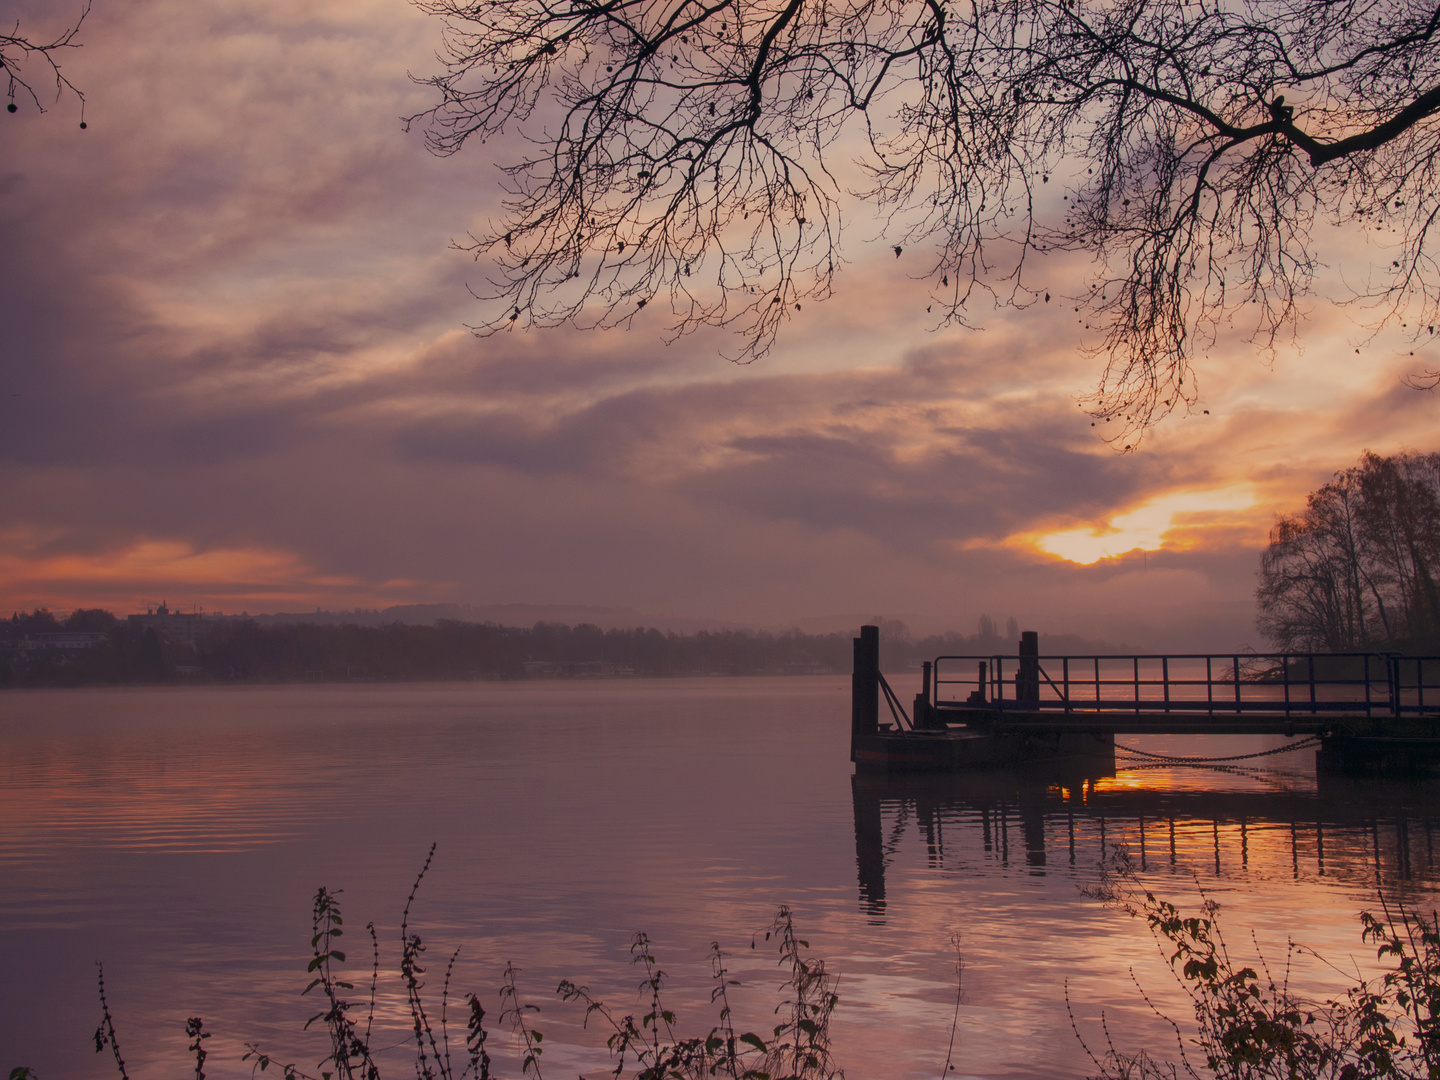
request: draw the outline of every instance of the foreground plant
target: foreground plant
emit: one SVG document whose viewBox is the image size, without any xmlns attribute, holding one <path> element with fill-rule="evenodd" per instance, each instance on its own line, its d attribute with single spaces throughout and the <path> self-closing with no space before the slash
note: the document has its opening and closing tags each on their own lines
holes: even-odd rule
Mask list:
<svg viewBox="0 0 1440 1080">
<path fill-rule="evenodd" d="M 617 1077 L 629 1065 L 640 1080 L 659 1080 L 670 1077 L 728 1076 L 742 1080 L 843 1077 L 843 1071 L 832 1061 L 828 1023 L 839 999 L 823 961 L 811 959 L 803 952 L 810 946 L 795 935 L 791 911 L 782 905 L 764 939 L 778 942 L 781 966 L 788 971 L 782 990 L 790 995 L 775 1009 L 780 1019 L 769 1042 L 751 1032 L 736 1035 L 727 988 L 737 984 L 729 979 L 722 950 L 712 941 L 710 957 L 714 986 L 710 1000 L 719 1006 L 718 1022 L 706 1036 L 679 1039 L 673 1031 L 676 1015 L 663 1005 L 661 991 L 665 973 L 656 964 L 647 935 L 638 934 L 631 948 L 632 960 L 646 972 L 640 988 L 649 995 L 649 1008 L 637 1025 L 632 1014 L 617 1019 L 603 1003 L 594 999 L 585 988 L 563 980 L 557 991 L 564 999 L 584 1002 L 587 1020 L 596 1013 L 613 1029 L 606 1043 L 614 1058 Z"/>
<path fill-rule="evenodd" d="M 1219 905 L 1204 897 L 1199 915 L 1189 915 L 1143 888 L 1123 861 L 1118 879 L 1106 883 L 1103 895 L 1131 914 L 1145 919 L 1194 1008 L 1195 1031 L 1187 1038 L 1180 1024 L 1163 1013 L 1145 996 L 1146 1004 L 1174 1030 L 1179 1061 L 1160 1061 L 1145 1051 L 1130 1055 L 1118 1050 L 1105 1029 L 1106 1051 L 1098 1056 L 1085 1042 L 1071 1013 L 1072 1025 L 1101 1080 L 1145 1080 L 1149 1078 L 1216 1077 L 1225 1080 L 1347 1080 L 1440 1078 L 1440 924 L 1434 911 L 1429 916 L 1380 896 L 1381 915 L 1361 913 L 1362 941 L 1374 945 L 1387 970 L 1375 979 L 1355 981 L 1341 996 L 1315 1001 L 1294 992 L 1289 985 L 1290 961 L 1295 954 L 1317 955 L 1303 946 L 1288 941 L 1286 965 L 1277 975 L 1261 956 L 1254 967 L 1232 961 L 1218 918 Z"/>
<path fill-rule="evenodd" d="M 666 973 L 658 966 L 647 936 L 638 934 L 631 947 L 632 961 L 645 972 L 640 986 L 647 1010 L 639 1017 L 617 1014 L 582 986 L 564 979 L 555 991 L 563 1001 L 584 1004 L 586 1025 L 596 1015 L 612 1028 L 607 1043 L 617 1077 L 627 1073 L 639 1080 L 700 1080 L 703 1076 L 743 1080 L 844 1080 L 831 1054 L 829 1023 L 839 999 L 824 962 L 808 956 L 809 944 L 796 935 L 790 910 L 782 906 L 760 940 L 775 943 L 785 976 L 770 1038 L 735 1030 L 727 989 L 734 986 L 718 943 L 711 943 L 712 1001 L 720 1009 L 717 1021 L 706 1036 L 682 1037 L 675 1032 L 676 1014 L 663 1001 Z M 325 1030 L 330 1052 L 317 1063 L 318 1076 L 247 1042 L 244 1058 L 258 1075 L 274 1068 L 286 1080 L 382 1080 L 382 1065 L 372 1039 L 380 970 L 379 944 L 373 923 L 367 924 L 372 957 L 368 994 L 362 1011 L 348 996 L 356 987 L 339 973 L 348 958 L 340 943 L 345 931 L 338 893 L 321 886 L 313 900 L 310 981 L 301 994 L 318 994 L 322 1007 L 304 1025 Z M 438 1013 L 425 994 L 424 941 L 410 929 L 410 911 L 435 852 L 433 845 L 410 891 L 402 916 L 399 974 L 409 1008 L 413 1056 L 399 1067 L 419 1080 L 490 1080 L 497 1077 L 487 1046 L 486 1012 L 476 995 L 466 995 L 465 1047 L 452 1057 L 450 1030 L 451 982 L 459 950 L 450 953 L 441 984 Z M 501 1020 L 517 1037 L 522 1076 L 541 1080 L 545 1037 L 532 1021 L 541 1008 L 522 999 L 516 967 L 507 963 L 500 988 Z M 100 972 L 102 1021 L 95 1035 L 96 1052 L 110 1049 L 121 1079 L 128 1080 Z M 197 1080 L 204 1080 L 207 1034 L 199 1017 L 187 1021 Z M 15 1069 L 10 1080 L 36 1080 L 31 1069 Z"/>
</svg>

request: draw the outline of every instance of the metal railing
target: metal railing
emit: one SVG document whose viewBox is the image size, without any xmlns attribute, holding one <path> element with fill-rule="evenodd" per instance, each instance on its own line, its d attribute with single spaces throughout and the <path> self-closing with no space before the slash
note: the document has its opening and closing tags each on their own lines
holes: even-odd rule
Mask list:
<svg viewBox="0 0 1440 1080">
<path fill-rule="evenodd" d="M 1356 714 L 1390 716 L 1440 714 L 1440 657 L 1409 657 L 1383 653 L 1318 654 L 1204 654 L 1080 656 L 940 656 L 934 661 L 931 704 L 938 709 L 1082 713 L 1169 713 L 1217 715 L 1269 714 L 1284 715 Z M 957 688 L 970 691 L 965 697 L 954 697 Z"/>
<path fill-rule="evenodd" d="M 1440 713 L 1440 658 L 1393 655 L 1389 658 L 1392 666 L 1392 690 L 1395 706 L 1395 715 L 1412 715 Z"/>
</svg>

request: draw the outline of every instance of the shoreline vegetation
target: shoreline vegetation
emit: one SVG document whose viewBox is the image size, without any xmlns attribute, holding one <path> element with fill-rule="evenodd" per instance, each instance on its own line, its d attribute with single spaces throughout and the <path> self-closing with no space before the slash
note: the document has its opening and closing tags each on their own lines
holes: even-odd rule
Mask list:
<svg viewBox="0 0 1440 1080">
<path fill-rule="evenodd" d="M 1130 974 L 1143 1004 L 1172 1030 L 1172 1048 L 1119 1049 L 1101 1014 L 1099 1032 L 1087 1039 L 1076 1020 L 1068 993 L 1066 1003 L 1072 1029 L 1098 1080 L 1434 1080 L 1440 1076 L 1440 914 L 1410 907 L 1395 897 L 1377 893 L 1378 915 L 1367 909 L 1358 913 L 1361 943 L 1374 949 L 1380 973 L 1366 980 L 1355 967 L 1344 969 L 1294 938 L 1287 941 L 1284 957 L 1266 957 L 1251 933 L 1253 956 L 1233 958 L 1219 917 L 1221 905 L 1200 889 L 1198 910 L 1188 912 L 1151 892 L 1140 877 L 1123 847 L 1101 872 L 1099 884 L 1087 894 L 1147 924 L 1171 973 L 1191 1005 L 1194 1016 L 1185 1022 L 1165 1014 L 1154 1004 L 1134 969 Z M 1319 999 L 1296 991 L 1290 982 L 1297 962 L 1306 957 L 1343 980 L 1344 990 Z"/>
<path fill-rule="evenodd" d="M 396 682 L 457 680 L 843 674 L 851 670 L 853 634 L 717 630 L 681 634 L 652 628 L 604 629 L 592 624 L 537 623 L 528 628 L 442 619 L 430 624 L 393 623 L 376 626 L 298 622 L 265 624 L 252 619 L 185 616 L 119 618 L 101 609 L 80 609 L 62 620 L 42 609 L 0 621 L 0 687 L 65 687 L 192 683 Z M 895 673 L 938 655 L 1012 653 L 1019 634 L 1013 618 L 1003 632 L 991 618 L 981 617 L 977 633 L 913 637 L 900 622 L 883 623 L 882 666 Z M 1070 635 L 1046 635 L 1047 647 L 1075 653 L 1111 651 L 1111 646 Z"/>
<path fill-rule="evenodd" d="M 1184 1022 L 1160 1012 L 1133 971 L 1136 992 L 1174 1033 L 1173 1048 L 1119 1048 L 1103 1018 L 1087 1038 L 1066 994 L 1070 1025 L 1096 1080 L 1431 1080 L 1440 1075 L 1440 918 L 1380 894 L 1380 915 L 1360 912 L 1361 941 L 1375 949 L 1381 970 L 1373 979 L 1339 969 L 1302 944 L 1290 940 L 1283 962 L 1232 959 L 1219 919 L 1219 905 L 1201 891 L 1198 913 L 1187 913 L 1147 889 L 1123 849 L 1086 894 L 1147 925 L 1195 1014 Z M 442 965 L 426 959 L 427 945 L 410 926 L 411 909 L 436 852 L 433 844 L 408 896 L 400 923 L 399 987 L 380 996 L 381 950 L 374 923 L 367 924 L 369 975 L 356 985 L 346 973 L 345 926 L 337 892 L 321 887 L 313 899 L 307 994 L 318 1008 L 304 1027 L 328 1046 L 312 1072 L 247 1041 L 243 1059 L 254 1072 L 294 1080 L 381 1080 L 386 1073 L 412 1073 L 422 1080 L 499 1080 L 483 1004 L 451 985 L 459 948 Z M 665 974 L 645 934 L 636 934 L 629 953 L 640 976 L 638 1010 L 618 1013 L 570 979 L 561 980 L 554 994 L 604 1031 L 611 1075 L 639 1080 L 843 1080 L 844 1072 L 831 1051 L 830 1022 L 839 1002 L 836 977 L 797 934 L 791 910 L 782 905 L 770 926 L 753 936 L 751 948 L 774 949 L 782 977 L 774 1025 L 763 1034 L 738 1030 L 730 1004 L 726 953 L 714 942 L 709 954 L 715 1022 L 706 1034 L 680 1035 L 678 1018 L 665 1002 Z M 546 1045 L 537 1005 L 522 996 L 514 963 L 504 966 L 495 1021 L 509 1029 L 522 1080 L 543 1080 Z M 1300 957 L 1309 957 L 1346 980 L 1344 991 L 1318 1000 L 1291 989 L 1292 968 Z M 96 1053 L 109 1052 L 120 1080 L 130 1080 L 100 968 L 100 1022 L 94 1035 Z M 377 1001 L 404 995 L 409 1037 L 380 1050 L 375 1022 Z M 955 1012 L 941 1077 L 956 1071 L 966 1042 L 961 1027 L 964 964 L 957 938 L 952 938 L 956 958 Z M 185 1028 L 197 1080 L 204 1080 L 209 1034 L 201 1017 L 189 1017 Z M 31 1068 L 16 1066 L 9 1080 L 41 1080 Z"/>
</svg>

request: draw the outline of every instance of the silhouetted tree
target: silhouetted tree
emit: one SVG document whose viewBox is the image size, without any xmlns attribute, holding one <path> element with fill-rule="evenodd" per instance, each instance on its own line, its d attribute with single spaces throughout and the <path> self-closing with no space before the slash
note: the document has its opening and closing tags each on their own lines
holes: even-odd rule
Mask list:
<svg viewBox="0 0 1440 1080">
<path fill-rule="evenodd" d="M 46 608 L 35 608 L 30 614 L 14 613 L 10 622 L 10 636 L 18 638 L 28 637 L 41 633 L 57 632 L 61 628 L 53 613 Z"/>
<path fill-rule="evenodd" d="M 1347 651 L 1366 647 L 1374 637 L 1390 637 L 1388 629 L 1378 636 L 1373 628 L 1387 619 L 1384 602 L 1372 579 L 1362 578 L 1356 507 L 1359 497 L 1351 470 L 1309 495 L 1305 512 L 1277 520 L 1261 560 L 1261 583 L 1257 591 L 1259 629 L 1281 649 L 1303 651 Z"/>
<path fill-rule="evenodd" d="M 1440 643 L 1440 602 L 1434 577 L 1440 572 L 1440 454 L 1404 453 L 1385 458 L 1367 451 L 1358 466 L 1336 474 L 1336 478 L 1308 496 L 1305 511 L 1278 519 L 1262 558 L 1257 596 L 1259 630 L 1283 649 L 1345 651 L 1387 646 L 1434 647 Z"/>
<path fill-rule="evenodd" d="M 64 620 L 64 629 L 79 632 L 104 633 L 113 630 L 117 624 L 117 618 L 108 610 L 97 609 L 76 609 Z"/>
<path fill-rule="evenodd" d="M 767 0 L 416 0 L 445 22 L 444 72 L 428 80 L 442 100 L 419 119 L 439 154 L 516 131 L 504 218 L 468 246 L 496 258 L 481 333 L 517 325 L 622 325 L 653 300 L 669 301 L 677 336 L 703 325 L 730 325 L 744 337 L 742 360 L 762 355 L 800 304 L 828 297 L 840 261 L 840 211 L 847 194 L 879 207 L 897 258 L 931 281 L 942 322 L 968 324 L 982 296 L 1021 306 L 1051 298 L 1027 269 L 1035 251 L 1077 251 L 1096 260 L 1096 279 L 1065 300 L 1091 331 L 1106 368 L 1088 404 L 1123 447 L 1155 417 L 1195 397 L 1189 362 L 1241 304 L 1262 346 L 1292 327 L 1316 266 L 1311 233 L 1322 222 L 1358 223 L 1367 238 L 1391 245 L 1386 271 L 1366 294 L 1435 324 L 1438 278 L 1429 228 L 1440 205 L 1435 165 L 1440 144 L 1440 8 L 1425 0 Z"/>
<path fill-rule="evenodd" d="M 1404 454 L 1386 458 L 1366 453 L 1359 471 L 1361 494 L 1361 534 L 1367 559 L 1373 563 L 1375 576 L 1389 584 L 1403 620 L 1396 636 L 1415 642 L 1435 642 L 1440 625 L 1440 601 L 1434 576 L 1440 572 L 1440 454 Z"/>
<path fill-rule="evenodd" d="M 83 23 L 90 11 L 90 0 L 85 0 L 78 17 L 52 38 L 36 38 L 22 33 L 19 21 L 8 31 L 0 31 L 0 77 L 4 80 L 7 112 L 14 113 L 20 109 L 15 97 L 27 99 L 41 112 L 45 111 L 36 85 L 41 82 L 53 83 L 56 101 L 69 91 L 81 104 L 81 128 L 86 126 L 83 116 L 84 94 L 62 73 L 60 57 L 65 50 L 81 47 L 76 38 Z"/>
<path fill-rule="evenodd" d="M 165 674 L 167 666 L 165 662 L 163 646 L 158 635 L 153 627 L 146 627 L 141 637 L 139 660 L 139 666 L 142 677 L 154 678 Z"/>
</svg>

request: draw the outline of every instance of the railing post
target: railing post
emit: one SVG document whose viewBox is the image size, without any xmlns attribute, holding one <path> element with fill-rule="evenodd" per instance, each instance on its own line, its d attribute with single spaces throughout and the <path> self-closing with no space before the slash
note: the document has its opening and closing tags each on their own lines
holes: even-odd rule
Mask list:
<svg viewBox="0 0 1440 1080">
<path fill-rule="evenodd" d="M 1364 657 L 1365 714 L 1368 719 L 1372 714 L 1372 696 L 1373 686 L 1370 671 L 1371 654 L 1366 653 Z M 1387 680 L 1387 704 L 1393 707 L 1393 695 L 1391 695 L 1391 684 L 1387 660 L 1386 676 Z"/>
<path fill-rule="evenodd" d="M 1284 694 L 1284 715 L 1289 719 L 1291 711 L 1290 686 L 1290 670 L 1289 657 L 1285 655 L 1282 659 L 1282 670 Z"/>
<path fill-rule="evenodd" d="M 851 761 L 855 761 L 856 745 L 859 738 L 878 734 L 879 726 L 879 627 L 871 625 L 861 626 L 861 635 L 853 640 L 854 656 L 852 675 L 852 724 Z"/>
</svg>

